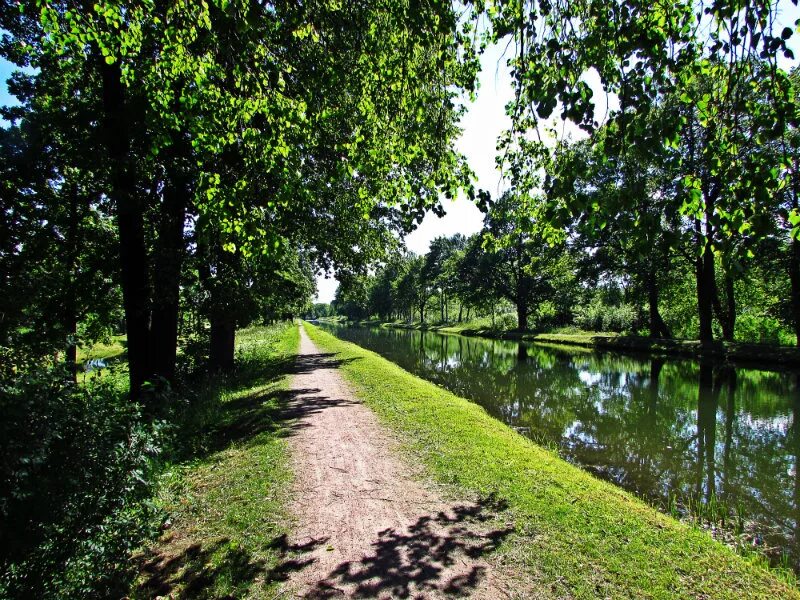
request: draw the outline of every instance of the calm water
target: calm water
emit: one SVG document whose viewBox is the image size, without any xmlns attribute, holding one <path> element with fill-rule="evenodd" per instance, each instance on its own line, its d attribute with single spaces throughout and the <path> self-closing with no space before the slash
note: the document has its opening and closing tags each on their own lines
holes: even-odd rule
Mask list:
<svg viewBox="0 0 800 600">
<path fill-rule="evenodd" d="M 408 370 L 483 406 L 487 411 L 542 443 L 557 446 L 564 458 L 665 508 L 676 501 L 679 507 L 714 497 L 747 520 L 746 530 L 773 556 L 788 553 L 797 569 L 800 546 L 800 477 L 797 466 L 800 449 L 800 396 L 797 373 L 771 372 L 678 360 L 641 357 L 555 346 L 483 339 L 406 330 L 324 325 L 326 330 L 384 356 Z"/>
</svg>

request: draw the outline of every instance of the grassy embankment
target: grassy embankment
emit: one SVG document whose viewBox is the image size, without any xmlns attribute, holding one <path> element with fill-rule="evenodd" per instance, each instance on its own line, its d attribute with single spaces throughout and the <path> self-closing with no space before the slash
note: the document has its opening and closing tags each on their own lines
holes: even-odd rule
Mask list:
<svg viewBox="0 0 800 600">
<path fill-rule="evenodd" d="M 587 598 L 800 598 L 800 594 L 758 563 L 757 557 L 743 558 L 702 531 L 662 514 L 630 494 L 583 471 L 538 446 L 490 416 L 478 406 L 414 376 L 373 353 L 339 339 L 307 324 L 308 335 L 325 351 L 337 353 L 343 373 L 355 386 L 360 397 L 401 440 L 412 457 L 426 466 L 429 473 L 439 481 L 465 493 L 482 495 L 495 494 L 509 503 L 509 518 L 515 522 L 516 535 L 501 546 L 502 560 L 534 581 L 545 596 Z"/>
<path fill-rule="evenodd" d="M 679 339 L 670 340 L 612 333 L 584 332 L 572 333 L 536 333 L 484 328 L 476 328 L 470 324 L 424 325 L 416 324 L 364 322 L 364 324 L 379 325 L 384 327 L 433 331 L 469 336 L 553 344 L 570 345 L 616 351 L 675 356 L 690 358 L 713 358 L 768 368 L 781 367 L 800 367 L 800 350 L 796 348 L 769 344 L 735 343 L 719 341 L 708 347 L 702 346 L 699 341 Z"/>
<path fill-rule="evenodd" d="M 284 570 L 290 567 L 292 561 L 285 561 L 285 535 L 288 530 L 286 507 L 291 479 L 285 436 L 287 429 L 281 413 L 289 380 L 289 374 L 299 342 L 298 326 L 286 324 L 267 328 L 255 328 L 237 332 L 237 372 L 222 380 L 210 382 L 191 407 L 192 422 L 185 425 L 185 458 L 167 471 L 158 502 L 170 518 L 168 528 L 160 540 L 138 557 L 140 575 L 132 598 L 147 598 L 156 596 L 220 598 L 227 597 L 274 597 Z"/>
</svg>

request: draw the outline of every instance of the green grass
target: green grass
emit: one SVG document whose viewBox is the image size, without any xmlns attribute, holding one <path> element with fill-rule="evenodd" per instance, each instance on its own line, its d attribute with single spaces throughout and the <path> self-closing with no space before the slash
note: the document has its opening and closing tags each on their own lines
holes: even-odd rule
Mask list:
<svg viewBox="0 0 800 600">
<path fill-rule="evenodd" d="M 138 557 L 141 573 L 133 597 L 143 598 L 158 595 L 193 598 L 273 598 L 278 593 L 286 551 L 285 542 L 289 521 L 286 510 L 289 489 L 292 479 L 285 436 L 287 429 L 281 413 L 289 380 L 287 366 L 293 362 L 299 343 L 298 326 L 285 324 L 266 328 L 253 328 L 237 333 L 237 372 L 221 380 L 210 380 L 188 411 L 190 417 L 181 432 L 187 458 L 167 471 L 158 502 L 169 516 L 169 527 L 159 542 Z"/>
<path fill-rule="evenodd" d="M 516 535 L 500 546 L 501 560 L 533 581 L 538 593 L 544 597 L 613 598 L 800 598 L 798 591 L 758 564 L 759 558 L 745 559 L 704 532 L 663 514 L 615 486 L 599 480 L 540 447 L 485 413 L 480 407 L 412 375 L 379 356 L 306 324 L 306 330 L 317 345 L 343 360 L 342 372 L 354 385 L 359 396 L 404 443 L 407 451 L 437 480 L 468 494 L 495 494 L 509 503 L 509 518 L 515 522 Z"/>
<path fill-rule="evenodd" d="M 88 348 L 78 346 L 76 363 L 82 364 L 89 360 L 98 359 L 106 360 L 121 356 L 126 350 L 126 335 L 114 335 L 109 338 L 107 342 L 100 342 L 95 344 Z"/>
</svg>

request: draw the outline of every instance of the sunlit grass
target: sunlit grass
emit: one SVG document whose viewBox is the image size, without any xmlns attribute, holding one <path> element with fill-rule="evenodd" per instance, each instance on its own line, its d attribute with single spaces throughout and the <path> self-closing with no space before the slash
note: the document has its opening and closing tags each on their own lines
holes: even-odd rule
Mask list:
<svg viewBox="0 0 800 600">
<path fill-rule="evenodd" d="M 283 556 L 282 540 L 288 530 L 287 499 L 291 479 L 284 425 L 281 415 L 284 391 L 289 383 L 286 367 L 296 353 L 299 342 L 297 325 L 283 325 L 248 329 L 237 333 L 237 371 L 221 380 L 210 380 L 193 403 L 190 421 L 185 428 L 185 445 L 190 452 L 185 461 L 167 470 L 158 502 L 169 517 L 168 528 L 160 541 L 139 558 L 143 566 L 134 597 L 144 598 L 168 594 L 172 597 L 235 598 L 270 598 L 276 595 L 281 579 L 275 571 Z"/>
<path fill-rule="evenodd" d="M 512 571 L 523 573 L 534 582 L 537 597 L 626 598 L 798 598 L 800 594 L 770 573 L 758 557 L 743 558 L 702 531 L 663 514 L 630 494 L 571 465 L 490 416 L 478 406 L 414 376 L 373 353 L 336 338 L 312 326 L 305 325 L 310 336 L 324 351 L 333 352 L 343 361 L 342 372 L 355 385 L 358 395 L 402 441 L 411 457 L 425 465 L 432 477 L 467 494 L 496 494 L 510 503 L 509 520 L 513 520 L 517 535 L 500 546 L 501 559 Z"/>
<path fill-rule="evenodd" d="M 120 356 L 126 351 L 126 335 L 113 335 L 105 342 L 98 342 L 89 347 L 78 346 L 76 363 L 82 364 L 90 360 L 106 360 Z"/>
</svg>

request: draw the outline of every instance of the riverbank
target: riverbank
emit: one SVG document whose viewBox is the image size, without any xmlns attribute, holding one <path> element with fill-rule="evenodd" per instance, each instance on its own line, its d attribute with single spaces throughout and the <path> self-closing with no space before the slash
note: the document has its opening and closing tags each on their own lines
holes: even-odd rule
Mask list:
<svg viewBox="0 0 800 600">
<path fill-rule="evenodd" d="M 700 530 L 675 521 L 614 486 L 600 481 L 539 447 L 491 417 L 474 404 L 407 373 L 389 361 L 308 325 L 309 336 L 323 350 L 335 353 L 341 370 L 359 396 L 404 443 L 409 454 L 437 479 L 460 492 L 495 498 L 508 504 L 508 520 L 515 532 L 498 547 L 499 559 L 547 590 L 545 597 L 680 597 L 751 598 L 800 597 L 797 592 L 750 559 L 742 558 Z"/>
<path fill-rule="evenodd" d="M 750 344 L 717 341 L 712 346 L 703 346 L 698 340 L 675 340 L 651 338 L 610 333 L 534 333 L 489 329 L 473 329 L 456 325 L 427 325 L 395 323 L 382 323 L 374 322 L 361 322 L 370 326 L 427 331 L 493 339 L 568 345 L 630 353 L 644 353 L 654 355 L 673 356 L 698 360 L 710 359 L 770 370 L 777 368 L 800 368 L 800 349 L 766 344 Z"/>
</svg>

